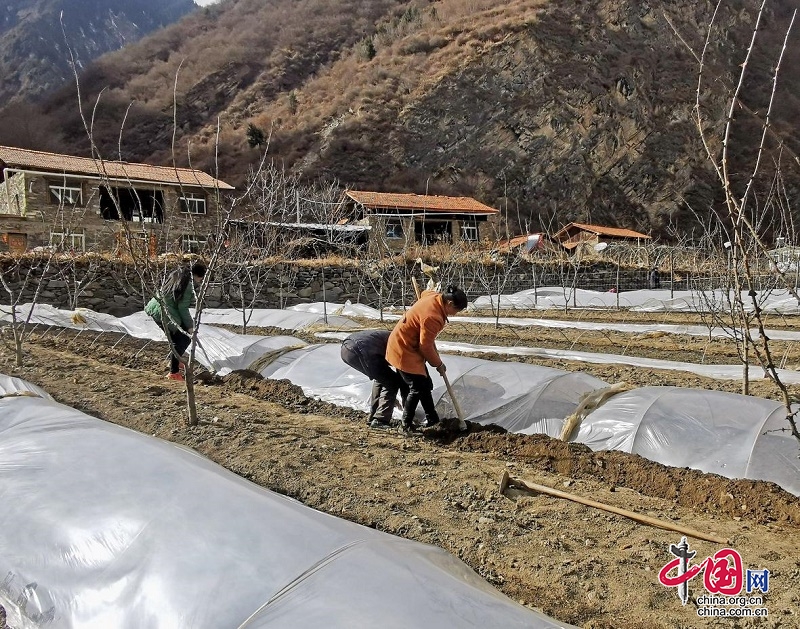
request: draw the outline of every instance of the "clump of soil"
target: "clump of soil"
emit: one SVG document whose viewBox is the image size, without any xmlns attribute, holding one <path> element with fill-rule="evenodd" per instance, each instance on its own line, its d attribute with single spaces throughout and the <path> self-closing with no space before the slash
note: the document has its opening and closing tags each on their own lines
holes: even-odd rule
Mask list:
<svg viewBox="0 0 800 629">
<path fill-rule="evenodd" d="M 338 406 L 322 401 L 307 397 L 301 387 L 286 379 L 274 380 L 266 380 L 259 373 L 248 370 L 236 370 L 221 378 L 222 383 L 228 388 L 234 391 L 246 394 L 259 399 L 274 401 L 288 409 L 297 412 L 314 413 L 356 421 L 365 421 L 367 417 L 364 413 L 354 409 Z"/>
</svg>

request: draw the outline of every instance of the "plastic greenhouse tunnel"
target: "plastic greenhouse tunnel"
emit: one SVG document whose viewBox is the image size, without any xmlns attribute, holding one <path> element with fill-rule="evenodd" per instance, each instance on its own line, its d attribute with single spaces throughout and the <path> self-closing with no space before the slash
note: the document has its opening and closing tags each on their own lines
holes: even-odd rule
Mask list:
<svg viewBox="0 0 800 629">
<path fill-rule="evenodd" d="M 0 379 L 0 554 L 0 603 L 6 608 L 8 625 L 17 629 L 40 627 L 115 629 L 265 628 L 444 627 L 485 629 L 489 627 L 548 629 L 567 626 L 512 601 L 477 576 L 467 565 L 440 548 L 402 539 L 327 515 L 249 482 L 190 450 L 93 418 L 53 401 L 39 388 L 3 375 Z"/>
</svg>

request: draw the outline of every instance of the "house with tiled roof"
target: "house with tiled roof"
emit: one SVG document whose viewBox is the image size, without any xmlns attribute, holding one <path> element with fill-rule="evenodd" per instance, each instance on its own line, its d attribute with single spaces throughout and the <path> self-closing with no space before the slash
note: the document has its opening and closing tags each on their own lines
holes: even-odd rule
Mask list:
<svg viewBox="0 0 800 629">
<path fill-rule="evenodd" d="M 551 251 L 553 247 L 552 241 L 543 233 L 539 232 L 537 233 L 524 234 L 505 239 L 498 240 L 495 246 L 498 251 L 503 252 L 516 251 L 524 253 L 532 253 L 536 251 Z"/>
<path fill-rule="evenodd" d="M 401 250 L 412 244 L 428 245 L 438 243 L 465 244 L 476 244 L 484 240 L 493 239 L 496 225 L 500 211 L 469 197 L 456 197 L 399 193 L 389 193 L 346 190 L 345 197 L 361 220 L 369 223 L 371 234 L 371 244 L 383 250 Z"/>
<path fill-rule="evenodd" d="M 0 250 L 20 252 L 42 246 L 54 249 L 108 251 L 118 250 L 125 235 L 131 236 L 151 253 L 182 250 L 199 250 L 213 233 L 222 193 L 234 190 L 232 186 L 199 170 L 79 157 L 5 146 L 0 146 Z"/>
<path fill-rule="evenodd" d="M 571 252 L 583 247 L 593 247 L 601 243 L 618 243 L 625 242 L 642 246 L 646 241 L 652 240 L 650 236 L 630 229 L 619 228 L 572 222 L 565 226 L 553 235 L 552 240 Z"/>
</svg>

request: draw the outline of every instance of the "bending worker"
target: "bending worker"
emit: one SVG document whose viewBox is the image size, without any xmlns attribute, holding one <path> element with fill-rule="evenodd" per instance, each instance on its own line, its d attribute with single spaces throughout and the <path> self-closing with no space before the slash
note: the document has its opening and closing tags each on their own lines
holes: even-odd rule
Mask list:
<svg viewBox="0 0 800 629">
<path fill-rule="evenodd" d="M 443 293 L 432 291 L 424 291 L 419 299 L 396 325 L 390 335 L 386 352 L 386 361 L 397 369 L 401 378 L 410 388 L 404 404 L 401 428 L 405 433 L 413 430 L 413 420 L 418 403 L 422 404 L 426 417 L 420 427 L 425 428 L 436 425 L 439 421 L 432 396 L 433 384 L 426 366 L 426 361 L 442 375 L 447 371 L 436 347 L 435 340 L 450 317 L 467 307 L 467 298 L 463 290 L 450 284 Z"/>
<path fill-rule="evenodd" d="M 173 380 L 184 381 L 184 376 L 180 373 L 181 357 L 190 346 L 193 332 L 193 320 L 189 310 L 195 291 L 189 284 L 193 283 L 195 289 L 199 286 L 206 272 L 206 266 L 199 261 L 189 266 L 184 265 L 175 269 L 165 280 L 160 292 L 161 300 L 154 296 L 145 306 L 145 310 L 165 332 L 170 344 L 170 372 L 166 377 Z M 167 309 L 162 309 L 161 302 Z"/>
<path fill-rule="evenodd" d="M 385 356 L 390 330 L 363 330 L 350 335 L 342 342 L 341 357 L 345 363 L 373 380 L 370 402 L 370 411 L 366 422 L 372 428 L 389 428 L 392 423 L 392 415 L 398 392 L 401 391 L 401 399 L 405 400 L 408 393 L 408 386 L 387 362 Z"/>
</svg>

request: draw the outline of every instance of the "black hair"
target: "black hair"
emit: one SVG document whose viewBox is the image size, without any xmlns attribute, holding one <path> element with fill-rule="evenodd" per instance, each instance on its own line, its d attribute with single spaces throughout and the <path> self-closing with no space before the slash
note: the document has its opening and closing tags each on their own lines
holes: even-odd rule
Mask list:
<svg viewBox="0 0 800 629">
<path fill-rule="evenodd" d="M 191 280 L 192 275 L 203 278 L 206 272 L 206 266 L 201 262 L 196 262 L 190 266 L 182 266 L 175 269 L 165 280 L 163 290 L 164 295 L 171 295 L 176 301 L 180 300 L 188 287 Z"/>
<path fill-rule="evenodd" d="M 466 308 L 468 304 L 467 296 L 464 291 L 453 284 L 447 286 L 442 295 L 443 300 L 452 303 L 457 310 L 462 310 Z"/>
</svg>

